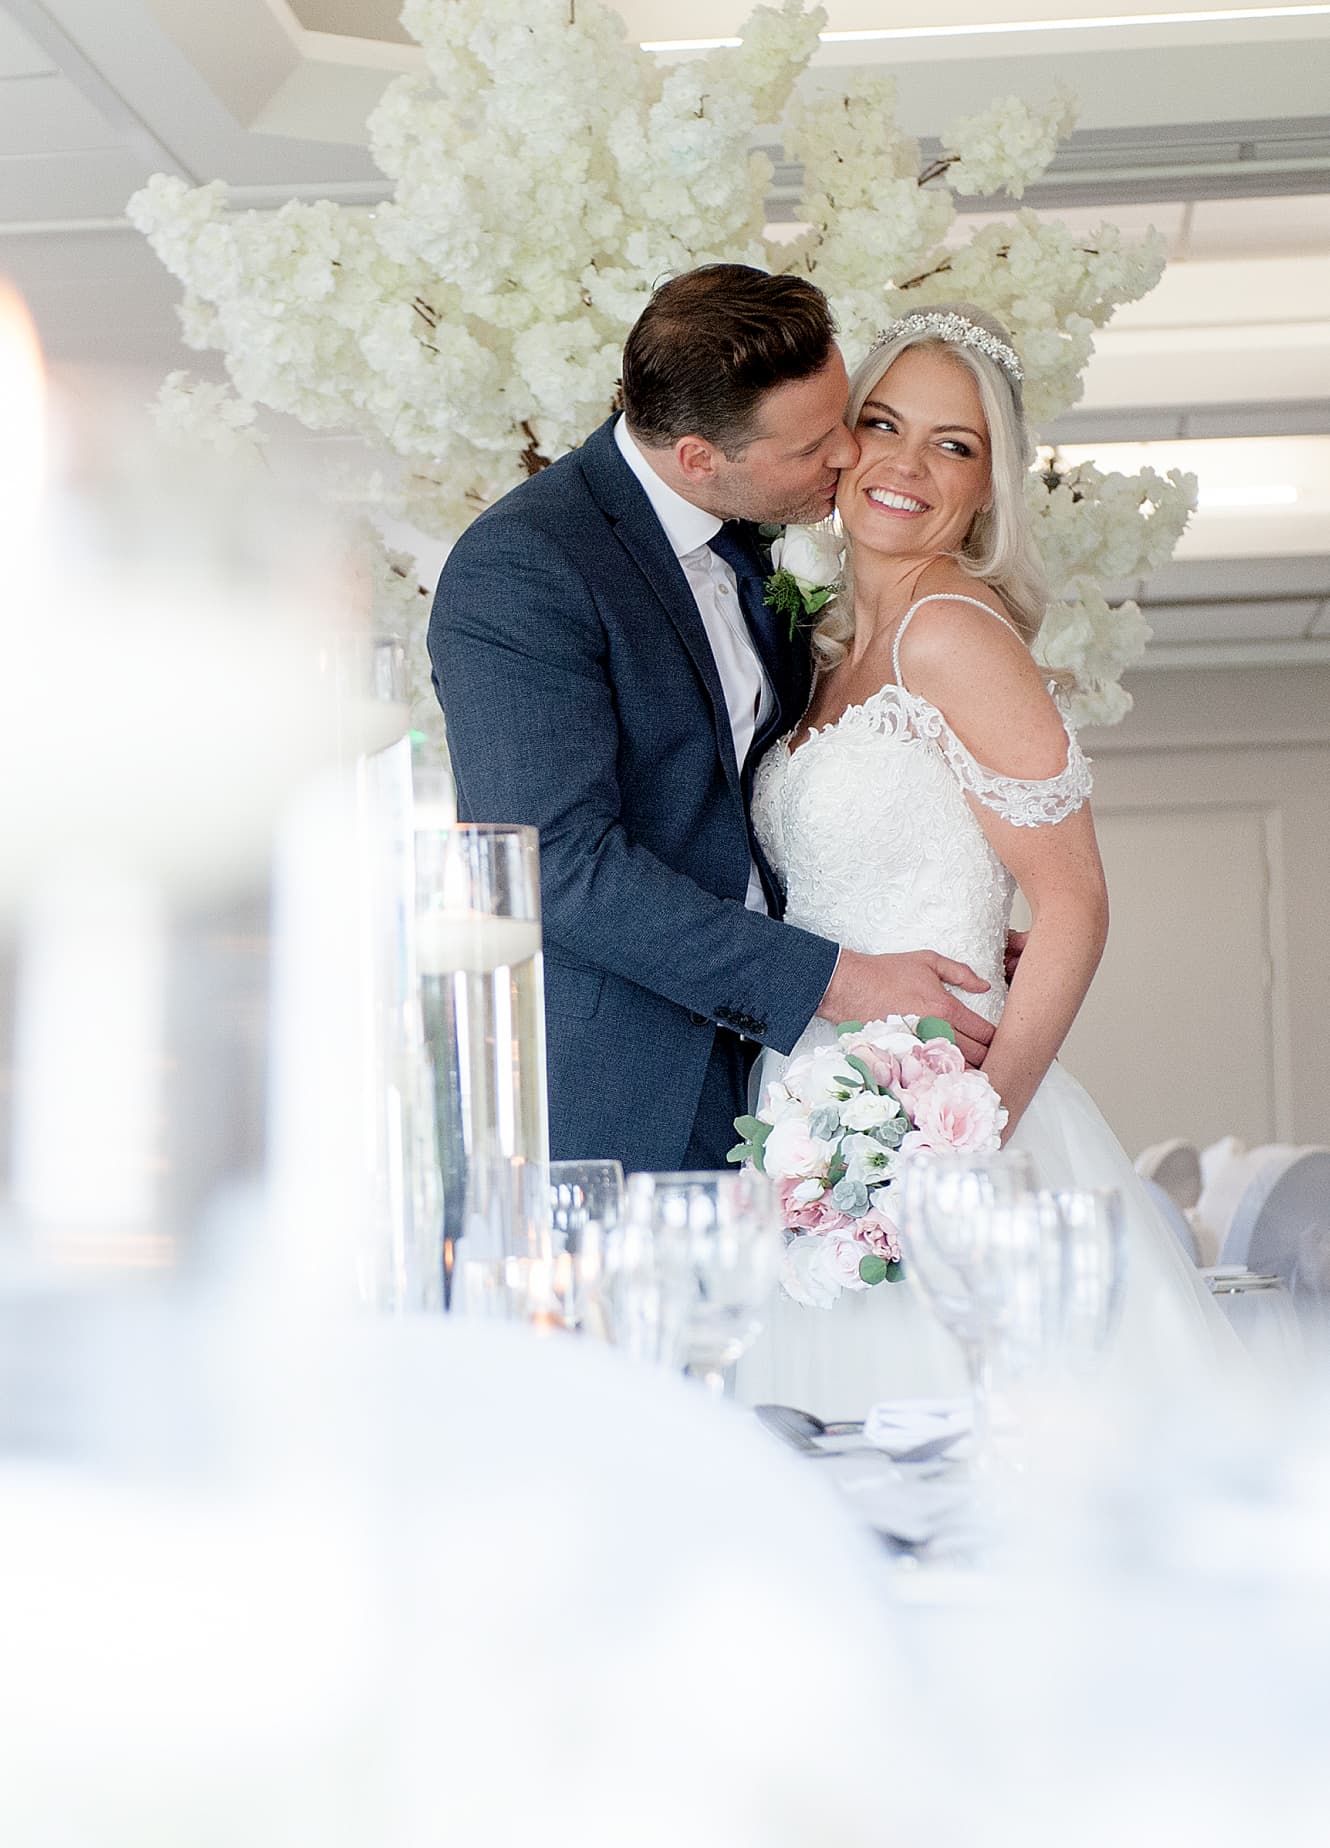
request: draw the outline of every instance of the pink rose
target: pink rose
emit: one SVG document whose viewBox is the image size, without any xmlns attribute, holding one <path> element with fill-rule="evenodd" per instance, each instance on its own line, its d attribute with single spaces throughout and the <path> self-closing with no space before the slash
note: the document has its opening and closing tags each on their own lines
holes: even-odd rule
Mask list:
<svg viewBox="0 0 1330 1848">
<path fill-rule="evenodd" d="M 902 1061 L 912 1047 L 918 1044 L 913 1032 L 898 1015 L 887 1020 L 869 1022 L 857 1032 L 843 1036 L 839 1042 L 843 1051 L 853 1054 L 864 1062 L 878 1084 L 894 1089 L 898 1082 Z"/>
<path fill-rule="evenodd" d="M 964 1056 L 958 1047 L 943 1037 L 923 1042 L 917 1042 L 901 1061 L 901 1083 L 908 1088 L 927 1088 L 935 1078 L 945 1074 L 962 1072 L 966 1069 Z"/>
<path fill-rule="evenodd" d="M 895 1090 L 899 1082 L 899 1063 L 892 1053 L 856 1036 L 846 1036 L 841 1043 L 844 1050 L 861 1059 L 879 1086 Z"/>
<path fill-rule="evenodd" d="M 972 1153 L 994 1153 L 1000 1146 L 1000 1134 L 1008 1115 L 992 1085 L 981 1072 L 964 1070 L 939 1074 L 919 1098 L 916 1129 L 933 1149 Z"/>
<path fill-rule="evenodd" d="M 957 1047 L 943 1037 L 926 1042 L 917 1042 L 901 1061 L 900 1099 L 911 1119 L 919 1123 L 924 1097 L 939 1077 L 964 1072 L 966 1068 L 964 1056 Z"/>
<path fill-rule="evenodd" d="M 891 1262 L 901 1262 L 901 1250 L 898 1230 L 880 1209 L 873 1209 L 857 1222 L 857 1229 L 864 1246 L 871 1252 Z"/>
<path fill-rule="evenodd" d="M 847 1218 L 833 1206 L 829 1192 L 811 1200 L 798 1198 L 801 1188 L 797 1182 L 787 1180 L 780 1183 L 779 1192 L 783 1222 L 787 1228 L 812 1233 L 823 1233 L 842 1228 Z"/>
</svg>

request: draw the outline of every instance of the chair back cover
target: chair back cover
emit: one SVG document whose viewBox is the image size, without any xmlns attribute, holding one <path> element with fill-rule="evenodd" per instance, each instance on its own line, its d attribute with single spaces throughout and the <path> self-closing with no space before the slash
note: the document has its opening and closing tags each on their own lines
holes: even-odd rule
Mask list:
<svg viewBox="0 0 1330 1848">
<path fill-rule="evenodd" d="M 1322 1297 L 1330 1295 L 1330 1147 L 1273 1150 L 1248 1183 L 1235 1210 L 1224 1247 L 1223 1262 L 1245 1262 L 1251 1270 L 1283 1277 L 1294 1297 Z"/>
<path fill-rule="evenodd" d="M 1273 1157 L 1295 1152 L 1290 1145 L 1269 1144 L 1249 1149 L 1235 1138 L 1227 1138 L 1203 1151 L 1201 1157 L 1204 1184 L 1196 1210 L 1198 1216 L 1213 1233 L 1219 1262 L 1228 1265 L 1247 1263 L 1246 1228 L 1240 1237 L 1233 1232 L 1233 1222 L 1240 1202 L 1248 1186 Z"/>
<path fill-rule="evenodd" d="M 1136 1158 L 1135 1167 L 1144 1180 L 1155 1183 L 1183 1210 L 1196 1207 L 1201 1195 L 1203 1181 L 1200 1154 L 1194 1144 L 1180 1138 L 1149 1146 Z"/>
</svg>

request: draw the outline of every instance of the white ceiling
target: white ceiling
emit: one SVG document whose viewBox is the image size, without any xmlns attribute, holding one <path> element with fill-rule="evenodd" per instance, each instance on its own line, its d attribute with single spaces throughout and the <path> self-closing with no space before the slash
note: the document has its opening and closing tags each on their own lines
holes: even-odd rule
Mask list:
<svg viewBox="0 0 1330 1848">
<path fill-rule="evenodd" d="M 1032 200 L 1073 226 L 1109 217 L 1132 232 L 1154 223 L 1169 237 L 1171 263 L 1163 285 L 1102 334 L 1083 405 L 1061 433 L 1074 440 L 1330 428 L 1330 16 L 1084 30 L 824 44 L 814 79 L 820 84 L 854 81 L 847 66 L 869 62 L 897 67 L 903 120 L 925 138 L 953 116 L 1010 90 L 1038 98 L 1065 81 L 1082 96 L 1081 129 Z M 369 201 L 386 190 L 364 147 L 363 122 L 386 81 L 420 57 L 396 24 L 393 0 L 0 0 L 0 264 L 30 299 L 51 359 L 67 368 L 112 368 L 149 377 L 199 360 L 179 347 L 174 316 L 177 289 L 123 219 L 125 199 L 155 171 L 229 180 L 239 204 L 263 206 L 297 194 Z M 1303 558 L 1297 591 L 1223 606 L 1210 578 L 1175 626 L 1188 644 L 1283 639 L 1330 633 L 1330 563 L 1315 586 L 1314 560 Z M 620 0 L 627 33 L 638 40 L 731 35 L 751 8 L 733 0 Z M 1141 13 L 1110 0 L 934 0 L 928 28 Z M 883 0 L 830 0 L 831 31 L 900 26 L 900 10 Z M 778 167 L 771 212 L 778 221 L 797 198 L 798 170 Z M 1186 576 L 1168 594 L 1187 609 Z M 1170 12 L 1209 10 L 1179 0 Z"/>
</svg>

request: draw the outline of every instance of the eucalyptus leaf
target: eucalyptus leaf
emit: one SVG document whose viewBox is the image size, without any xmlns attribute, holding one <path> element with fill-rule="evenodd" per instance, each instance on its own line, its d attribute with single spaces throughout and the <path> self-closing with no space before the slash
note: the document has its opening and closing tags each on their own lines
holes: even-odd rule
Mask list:
<svg viewBox="0 0 1330 1848">
<path fill-rule="evenodd" d="M 885 1267 L 884 1276 L 886 1281 L 897 1282 L 905 1277 L 905 1268 L 901 1261 L 889 1261 Z"/>
<path fill-rule="evenodd" d="M 828 1141 L 836 1138 L 840 1130 L 840 1116 L 837 1108 L 831 1104 L 818 1107 L 810 1115 L 808 1123 L 808 1134 L 818 1140 Z"/>
<path fill-rule="evenodd" d="M 875 1095 L 880 1094 L 880 1088 L 870 1069 L 863 1060 L 856 1055 L 844 1054 L 846 1064 L 862 1077 L 865 1089 Z"/>
<path fill-rule="evenodd" d="M 734 1119 L 733 1127 L 748 1141 L 764 1142 L 774 1126 L 751 1114 L 745 1114 Z"/>
<path fill-rule="evenodd" d="M 869 1209 L 868 1187 L 862 1182 L 846 1178 L 838 1182 L 832 1191 L 833 1204 L 838 1210 L 852 1217 L 862 1217 Z"/>
<path fill-rule="evenodd" d="M 893 1267 L 879 1255 L 870 1252 L 862 1257 L 859 1264 L 859 1276 L 865 1284 L 876 1285 L 888 1278 Z"/>
<path fill-rule="evenodd" d="M 922 1017 L 915 1028 L 916 1037 L 923 1042 L 938 1039 L 945 1039 L 954 1045 L 956 1041 L 956 1033 L 949 1023 L 937 1017 Z"/>
<path fill-rule="evenodd" d="M 738 1144 L 727 1152 L 726 1161 L 732 1163 L 741 1163 L 750 1157 L 750 1145 L 744 1142 Z"/>
<path fill-rule="evenodd" d="M 863 1023 L 859 1021 L 844 1021 L 839 1024 L 836 1030 L 838 1036 L 861 1032 L 863 1028 Z"/>
</svg>

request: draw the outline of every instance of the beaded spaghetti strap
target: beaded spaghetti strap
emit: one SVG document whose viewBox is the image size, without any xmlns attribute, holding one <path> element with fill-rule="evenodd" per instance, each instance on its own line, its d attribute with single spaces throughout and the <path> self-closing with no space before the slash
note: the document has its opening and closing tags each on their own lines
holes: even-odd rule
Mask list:
<svg viewBox="0 0 1330 1848">
<path fill-rule="evenodd" d="M 900 625 L 893 643 L 893 668 L 896 684 L 905 690 L 900 667 L 900 643 L 916 611 L 928 603 L 935 601 L 944 601 L 968 604 L 980 609 L 1005 626 L 1025 645 L 1022 637 L 1011 622 L 980 600 L 955 593 L 930 593 L 917 601 L 907 611 Z"/>
</svg>

